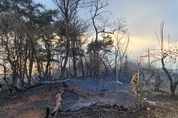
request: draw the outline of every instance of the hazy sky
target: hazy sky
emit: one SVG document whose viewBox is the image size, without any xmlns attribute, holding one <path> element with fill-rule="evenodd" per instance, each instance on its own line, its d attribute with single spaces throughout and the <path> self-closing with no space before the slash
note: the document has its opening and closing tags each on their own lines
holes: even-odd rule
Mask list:
<svg viewBox="0 0 178 118">
<path fill-rule="evenodd" d="M 174 44 L 178 38 L 178 0 L 109 0 L 109 6 L 106 8 L 111 11 L 113 15 L 114 16 L 109 18 L 114 19 L 124 17 L 127 23 L 130 35 L 130 40 L 129 51 L 133 56 L 137 56 L 140 55 L 148 50 L 148 49 L 159 48 L 158 41 L 155 33 L 156 31 L 159 36 L 160 28 L 160 24 L 163 19 L 165 24 L 164 29 L 164 33 L 165 41 L 167 41 L 168 37 L 168 32 L 170 36 L 170 39 Z M 36 2 L 39 2 L 44 4 L 48 8 L 52 8 L 50 9 L 56 8 L 56 7 L 52 1 L 53 0 L 36 0 Z"/>
</svg>

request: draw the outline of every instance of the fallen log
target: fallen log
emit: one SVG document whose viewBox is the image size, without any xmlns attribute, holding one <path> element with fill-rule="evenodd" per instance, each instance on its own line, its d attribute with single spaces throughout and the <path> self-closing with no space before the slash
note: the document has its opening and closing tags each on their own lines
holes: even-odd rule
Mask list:
<svg viewBox="0 0 178 118">
<path fill-rule="evenodd" d="M 48 84 L 61 83 L 62 83 L 62 84 L 71 80 L 67 79 L 65 80 L 54 80 L 56 81 L 52 80 L 53 81 L 48 80 L 42 81 L 33 85 L 22 87 L 16 84 L 15 85 L 11 84 L 2 84 L 0 85 L 5 86 L 13 88 L 17 91 L 19 92 L 23 92 L 28 90 L 39 86 L 44 84 Z M 67 86 L 65 83 L 65 88 Z M 11 91 L 10 92 L 11 94 Z"/>
<path fill-rule="evenodd" d="M 61 97 L 64 91 L 64 89 L 63 89 L 59 91 L 58 91 L 55 97 L 56 99 L 56 105 L 53 110 L 52 109 L 51 115 L 56 117 L 58 114 L 58 112 L 61 108 L 62 101 L 62 97 Z"/>
<path fill-rule="evenodd" d="M 42 85 L 42 83 L 39 83 L 25 87 L 22 87 L 18 85 L 9 84 L 3 85 L 1 86 L 6 86 L 14 88 L 15 90 L 19 92 L 23 92 L 29 89 Z"/>
</svg>

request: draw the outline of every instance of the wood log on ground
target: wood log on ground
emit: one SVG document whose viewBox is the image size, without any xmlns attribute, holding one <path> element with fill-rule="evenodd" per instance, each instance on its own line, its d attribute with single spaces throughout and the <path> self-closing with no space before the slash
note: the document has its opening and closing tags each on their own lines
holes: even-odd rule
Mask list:
<svg viewBox="0 0 178 118">
<path fill-rule="evenodd" d="M 22 87 L 18 85 L 9 84 L 3 85 L 1 86 L 6 86 L 10 87 L 15 88 L 15 90 L 19 92 L 23 92 L 29 89 L 34 88 L 43 84 L 39 83 L 38 83 L 36 84 L 25 87 Z"/>
<path fill-rule="evenodd" d="M 51 115 L 56 117 L 58 114 L 58 112 L 61 108 L 62 101 L 62 97 L 61 97 L 64 91 L 64 89 L 63 89 L 59 91 L 58 92 L 55 97 L 56 99 L 56 105 L 53 110 L 52 109 Z"/>
<path fill-rule="evenodd" d="M 17 91 L 19 92 L 23 92 L 32 88 L 34 88 L 44 84 L 51 84 L 58 83 L 62 83 L 62 84 L 68 81 L 71 81 L 68 79 L 64 80 L 62 80 L 50 81 L 51 80 L 42 81 L 33 85 L 22 87 L 18 85 L 8 84 L 2 84 L 1 83 L 2 87 L 5 86 L 13 88 Z M 10 88 L 10 94 L 12 92 Z M 67 86 L 66 84 L 65 87 Z"/>
</svg>

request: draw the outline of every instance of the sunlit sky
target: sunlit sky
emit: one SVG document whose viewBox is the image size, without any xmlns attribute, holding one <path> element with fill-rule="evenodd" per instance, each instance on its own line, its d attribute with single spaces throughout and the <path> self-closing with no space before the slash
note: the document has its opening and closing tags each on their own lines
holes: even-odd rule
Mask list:
<svg viewBox="0 0 178 118">
<path fill-rule="evenodd" d="M 125 18 L 126 21 L 128 26 L 128 31 L 130 34 L 130 42 L 128 51 L 130 55 L 135 56 L 135 57 L 141 55 L 147 51 L 149 49 L 158 49 L 159 47 L 158 40 L 156 36 L 155 31 L 159 36 L 160 30 L 160 24 L 164 19 L 164 38 L 166 42 L 168 38 L 168 33 L 170 37 L 170 40 L 173 44 L 169 46 L 172 46 L 177 41 L 178 37 L 178 1 L 176 0 L 109 0 L 109 6 L 106 8 L 111 11 L 113 15 L 110 19 Z M 50 0 L 34 0 L 43 4 L 48 8 L 52 9 L 57 8 L 54 3 Z"/>
</svg>

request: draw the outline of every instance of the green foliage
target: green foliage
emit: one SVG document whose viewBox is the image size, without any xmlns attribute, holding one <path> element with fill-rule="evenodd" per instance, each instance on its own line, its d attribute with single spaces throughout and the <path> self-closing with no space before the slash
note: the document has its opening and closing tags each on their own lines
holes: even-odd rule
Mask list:
<svg viewBox="0 0 178 118">
<path fill-rule="evenodd" d="M 12 11 L 17 13 L 21 15 L 23 19 L 27 22 L 30 22 L 33 26 L 37 27 L 41 27 L 51 23 L 52 22 L 54 22 L 54 18 L 57 17 L 58 11 L 56 10 L 46 10 L 43 4 L 38 3 L 34 3 L 33 0 L 2 0 L 0 3 L 0 12 L 7 11 Z"/>
<path fill-rule="evenodd" d="M 59 20 L 55 22 L 54 25 L 57 29 L 58 27 L 58 35 L 61 36 L 66 36 L 66 24 L 64 20 Z"/>
<path fill-rule="evenodd" d="M 34 0 L 4 0 L 0 1 L 0 30 L 1 38 L 0 43 L 1 49 L 5 52 L 3 52 L 5 56 L 4 55 L 3 59 L 7 60 L 10 65 L 9 68 L 11 69 L 13 78 L 13 83 L 16 83 L 16 77 L 22 78 L 26 75 L 31 75 L 32 73 L 33 68 L 34 64 L 37 64 L 38 72 L 41 73 L 40 66 L 38 65 L 42 62 L 47 60 L 49 62 L 52 60 L 53 56 L 51 53 L 52 51 L 52 47 L 51 43 L 54 38 L 51 39 L 51 36 L 54 32 L 52 25 L 53 27 L 54 18 L 57 16 L 58 12 L 57 10 L 46 10 L 44 6 L 41 4 L 37 3 L 37 4 L 32 1 Z M 45 42 L 45 48 L 41 46 L 38 40 L 40 39 L 43 38 L 43 42 Z"/>
<path fill-rule="evenodd" d="M 111 36 L 109 35 L 105 36 L 104 35 L 102 40 L 98 40 L 92 41 L 87 45 L 88 49 L 88 52 L 94 51 L 95 48 L 96 50 L 96 51 L 100 52 L 98 51 L 110 52 L 113 45 L 113 41 Z"/>
<path fill-rule="evenodd" d="M 54 21 L 53 17 L 57 17 L 57 15 L 58 11 L 56 10 L 46 10 L 42 12 L 41 13 L 39 17 L 39 23 L 43 24 L 44 25 L 50 24 L 50 23 Z"/>
</svg>

